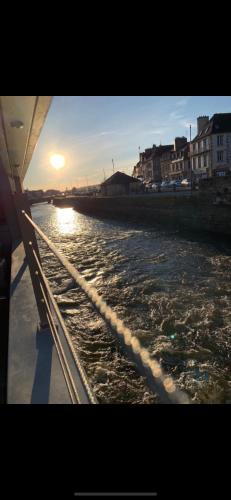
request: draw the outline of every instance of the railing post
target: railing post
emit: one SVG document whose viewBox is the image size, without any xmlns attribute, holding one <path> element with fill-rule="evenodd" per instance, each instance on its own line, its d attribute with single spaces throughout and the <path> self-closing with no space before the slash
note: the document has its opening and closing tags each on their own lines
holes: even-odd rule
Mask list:
<svg viewBox="0 0 231 500">
<path fill-rule="evenodd" d="M 18 192 L 14 194 L 14 199 L 17 212 L 22 241 L 23 241 L 25 252 L 29 268 L 34 292 L 35 296 L 40 320 L 40 324 L 41 328 L 46 328 L 48 324 L 46 312 L 46 307 L 42 293 L 39 281 L 39 275 L 38 268 L 33 252 L 33 248 L 36 253 L 40 262 L 41 262 L 38 245 L 34 229 L 28 222 L 25 217 L 23 211 L 31 217 L 30 206 L 26 194 Z"/>
</svg>

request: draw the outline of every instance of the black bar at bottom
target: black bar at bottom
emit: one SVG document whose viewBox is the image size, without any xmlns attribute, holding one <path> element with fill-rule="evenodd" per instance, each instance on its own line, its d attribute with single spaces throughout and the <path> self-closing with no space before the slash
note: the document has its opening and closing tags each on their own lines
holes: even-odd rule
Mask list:
<svg viewBox="0 0 231 500">
<path fill-rule="evenodd" d="M 122 496 L 131 497 L 133 496 L 138 497 L 142 496 L 148 497 L 152 497 L 157 496 L 157 492 L 76 492 L 75 491 L 74 496 L 86 497 L 87 496 L 95 497 L 102 496 L 115 496 L 117 497 Z"/>
</svg>

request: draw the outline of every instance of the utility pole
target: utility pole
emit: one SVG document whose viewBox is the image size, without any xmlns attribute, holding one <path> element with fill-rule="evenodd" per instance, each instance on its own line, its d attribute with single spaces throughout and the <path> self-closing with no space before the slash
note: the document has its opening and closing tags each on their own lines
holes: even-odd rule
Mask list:
<svg viewBox="0 0 231 500">
<path fill-rule="evenodd" d="M 114 160 L 112 158 L 113 171 L 113 175 L 114 173 Z"/>
</svg>

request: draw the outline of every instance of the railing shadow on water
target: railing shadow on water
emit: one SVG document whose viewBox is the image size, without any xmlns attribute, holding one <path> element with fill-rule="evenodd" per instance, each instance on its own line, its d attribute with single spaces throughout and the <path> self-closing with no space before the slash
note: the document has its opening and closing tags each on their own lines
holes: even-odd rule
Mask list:
<svg viewBox="0 0 231 500">
<path fill-rule="evenodd" d="M 54 346 L 52 336 L 48 327 L 46 330 L 41 331 L 37 328 L 36 337 L 36 347 L 38 351 L 36 366 L 31 398 L 31 404 L 49 404 L 49 397 L 51 377 L 52 358 L 53 344 Z"/>
</svg>

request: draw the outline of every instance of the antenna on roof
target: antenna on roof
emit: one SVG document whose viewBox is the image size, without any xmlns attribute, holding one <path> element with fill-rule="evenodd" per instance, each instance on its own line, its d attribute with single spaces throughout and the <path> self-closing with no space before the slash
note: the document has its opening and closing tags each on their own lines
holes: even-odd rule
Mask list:
<svg viewBox="0 0 231 500">
<path fill-rule="evenodd" d="M 112 158 L 113 171 L 114 174 L 114 160 Z"/>
</svg>

